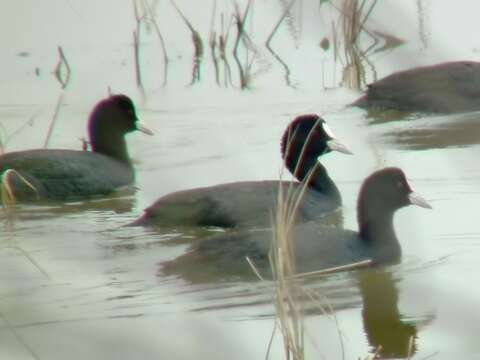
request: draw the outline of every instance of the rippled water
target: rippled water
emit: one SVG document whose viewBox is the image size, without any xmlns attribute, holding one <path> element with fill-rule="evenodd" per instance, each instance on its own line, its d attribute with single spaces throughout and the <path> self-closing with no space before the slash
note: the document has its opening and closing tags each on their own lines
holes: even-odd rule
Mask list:
<svg viewBox="0 0 480 360">
<path fill-rule="evenodd" d="M 129 93 L 138 105 L 139 116 L 157 133 L 153 138 L 131 133 L 127 140 L 137 173 L 137 191 L 112 198 L 65 204 L 18 205 L 12 223 L 4 222 L 0 238 L 0 357 L 8 359 L 156 359 L 161 358 L 264 359 L 273 324 L 272 285 L 249 281 L 227 281 L 221 274 L 194 267 L 181 273 L 166 275 L 161 263 L 180 257 L 194 239 L 214 230 L 123 228 L 157 197 L 178 190 L 240 180 L 278 179 L 280 171 L 279 138 L 286 124 L 298 113 L 317 112 L 326 118 L 336 135 L 354 151 L 354 158 L 331 153 L 323 160 L 344 199 L 344 227 L 356 229 L 355 202 L 360 183 L 369 172 L 384 165 L 402 166 L 412 184 L 435 208 L 431 211 L 411 207 L 397 212 L 395 225 L 403 250 L 402 263 L 373 271 L 356 271 L 310 280 L 304 285 L 324 297 L 322 303 L 335 311 L 326 315 L 309 303 L 306 320 L 309 357 L 358 359 L 381 344 L 384 357 L 406 358 L 411 338 L 413 358 L 472 359 L 479 357 L 477 306 L 480 296 L 477 290 L 479 246 L 480 170 L 478 163 L 478 113 L 445 116 L 410 114 L 368 114 L 359 109 L 345 108 L 360 93 L 336 86 L 342 76 L 342 62 L 333 63 L 333 49 L 321 50 L 318 45 L 325 36 L 332 41 L 331 23 L 339 14 L 328 5 L 302 1 L 301 28 L 295 26 L 295 18 L 283 25 L 273 43 L 290 70 L 293 88 L 286 85 L 284 68 L 265 50 L 263 43 L 283 11 L 279 1 L 255 2 L 247 30 L 259 53 L 250 90 L 217 87 L 207 45 L 213 2 L 205 7 L 188 0 L 176 2 L 204 39 L 205 57 L 201 67 L 201 80 L 191 87 L 193 47 L 188 29 L 168 1 L 158 1 L 156 15 L 170 58 L 166 87 L 158 38 L 145 27 L 141 43 L 144 96 L 136 87 L 131 33 L 136 26 L 131 1 L 94 2 L 47 1 L 41 5 L 25 1 L 10 2 L 0 18 L 7 31 L 0 34 L 4 51 L 0 90 L 0 122 L 6 151 L 42 147 L 62 88 L 53 74 L 58 58 L 57 46 L 62 46 L 72 71 L 49 147 L 80 149 L 91 104 L 111 91 Z M 369 54 L 365 78 L 370 81 L 400 69 L 447 60 L 477 59 L 478 47 L 470 33 L 477 23 L 478 6 L 468 1 L 437 3 L 411 0 L 403 2 L 385 1 L 375 7 L 367 23 L 369 29 L 401 39 L 404 45 L 390 49 L 382 39 Z M 282 344 L 278 334 L 273 341 L 271 358 L 282 358 Z M 232 14 L 232 4 L 217 2 L 217 26 L 220 30 L 219 13 Z M 234 83 L 238 85 L 238 70 L 232 69 Z M 363 34 L 361 44 L 372 41 Z"/>
</svg>

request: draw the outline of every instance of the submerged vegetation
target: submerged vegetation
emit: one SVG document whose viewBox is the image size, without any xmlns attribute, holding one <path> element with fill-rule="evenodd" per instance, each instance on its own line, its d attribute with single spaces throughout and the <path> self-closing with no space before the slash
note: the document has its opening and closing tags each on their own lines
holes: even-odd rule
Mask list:
<svg viewBox="0 0 480 360">
<path fill-rule="evenodd" d="M 275 48 L 274 41 L 279 32 L 286 32 L 293 49 L 300 47 L 302 40 L 302 30 L 306 16 L 303 10 L 304 4 L 302 0 L 278 0 L 279 19 L 273 24 L 263 40 L 256 40 L 264 36 L 254 31 L 256 25 L 253 13 L 257 4 L 254 0 L 236 1 L 220 10 L 216 0 L 212 4 L 209 34 L 202 34 L 188 18 L 184 10 L 180 8 L 175 0 L 170 0 L 169 5 L 173 7 L 179 18 L 190 31 L 193 50 L 192 68 L 190 86 L 206 79 L 202 75 L 205 58 L 204 38 L 208 40 L 215 84 L 224 87 L 234 86 L 244 90 L 250 88 L 257 77 L 270 71 L 276 62 L 284 75 L 285 86 L 295 88 L 294 74 L 296 69 L 289 65 L 291 54 L 283 54 Z M 373 65 L 368 60 L 368 55 L 377 51 L 383 51 L 402 44 L 401 40 L 392 35 L 383 33 L 370 29 L 367 24 L 377 4 L 377 0 L 325 0 L 318 3 L 318 14 L 313 14 L 317 21 L 326 16 L 330 21 L 322 21 L 324 28 L 318 35 L 318 50 L 330 53 L 330 42 L 334 46 L 330 55 L 334 65 L 333 74 L 336 70 L 338 64 L 343 70 L 341 85 L 352 88 L 358 89 L 365 84 L 365 64 L 373 69 Z M 168 58 L 166 41 L 169 37 L 169 33 L 164 31 L 164 36 L 160 30 L 161 18 L 157 16 L 158 1 L 133 0 L 133 5 L 136 27 L 133 31 L 134 60 L 137 85 L 141 92 L 145 92 L 142 74 L 141 44 L 142 29 L 153 27 L 160 42 L 163 56 L 163 78 L 162 87 L 167 85 Z M 318 62 L 319 73 L 326 74 L 323 62 Z M 323 78 L 324 87 L 337 86 L 334 76 L 333 83 L 328 84 Z M 236 71 L 232 71 L 231 60 L 236 64 Z M 229 41 L 232 36 L 235 40 Z"/>
<path fill-rule="evenodd" d="M 153 1 L 149 3 L 147 0 L 133 0 L 133 8 L 136 26 L 133 32 L 133 39 L 135 72 L 137 84 L 137 86 L 144 94 L 144 88 L 141 69 L 141 53 L 140 46 L 142 30 L 143 26 L 148 31 L 153 27 L 155 34 L 159 41 L 163 60 L 163 77 L 162 86 L 166 86 L 167 82 L 168 67 L 169 59 L 164 38 L 156 19 L 155 7 L 157 2 Z"/>
<path fill-rule="evenodd" d="M 62 90 L 66 88 L 70 80 L 71 73 L 71 69 L 64 52 L 61 46 L 58 46 L 59 60 L 55 69 L 54 73 L 57 80 L 58 80 L 62 87 Z"/>
</svg>

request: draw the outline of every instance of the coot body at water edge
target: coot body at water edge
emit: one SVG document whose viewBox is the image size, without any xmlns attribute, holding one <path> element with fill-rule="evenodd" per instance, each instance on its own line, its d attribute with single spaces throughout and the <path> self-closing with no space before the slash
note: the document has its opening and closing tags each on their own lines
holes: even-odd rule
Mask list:
<svg viewBox="0 0 480 360">
<path fill-rule="evenodd" d="M 442 63 L 430 66 L 419 67 L 394 73 L 369 85 L 365 94 L 351 105 L 369 109 L 394 110 L 416 112 L 441 113 L 451 113 L 475 111 L 480 110 L 480 62 L 464 61 Z"/>
<path fill-rule="evenodd" d="M 295 256 L 297 272 L 308 272 L 346 265 L 370 259 L 373 265 L 397 262 L 401 256 L 401 247 L 394 230 L 393 219 L 395 211 L 408 205 L 415 205 L 426 208 L 432 208 L 425 200 L 412 190 L 402 170 L 391 166 L 375 172 L 365 179 L 359 193 L 357 205 L 358 231 L 354 231 L 322 226 L 314 222 L 309 222 L 294 226 L 290 238 L 292 242 Z M 229 232 L 201 239 L 193 244 L 185 254 L 174 260 L 163 264 L 163 271 L 167 274 L 181 273 L 188 269 L 203 270 L 194 266 L 198 264 L 222 272 L 223 276 L 242 276 L 253 273 L 246 260 L 247 255 L 261 273 L 266 274 L 270 272 L 268 257 L 272 242 L 273 234 L 269 228 L 255 231 L 239 231 Z"/>
<path fill-rule="evenodd" d="M 100 101 L 91 112 L 88 123 L 88 134 L 92 151 L 80 151 L 61 149 L 39 149 L 6 153 L 0 156 L 0 173 L 5 174 L 4 179 L 7 184 L 7 188 L 11 191 L 17 200 L 32 200 L 39 199 L 62 200 L 85 198 L 104 195 L 131 184 L 134 180 L 134 171 L 128 153 L 125 137 L 127 133 L 138 130 L 151 135 L 151 131 L 139 124 L 134 105 L 131 99 L 124 95 L 113 95 Z"/>
<path fill-rule="evenodd" d="M 299 182 L 273 180 L 236 182 L 175 192 L 160 198 L 144 211 L 144 215 L 129 225 L 182 226 L 196 226 L 233 228 L 244 227 L 263 227 L 271 225 L 271 213 L 278 196 L 280 186 L 285 191 L 298 191 L 305 181 L 308 185 L 300 205 L 296 220 L 301 222 L 320 218 L 338 209 L 341 205 L 341 198 L 338 188 L 329 176 L 325 167 L 318 161 L 318 157 L 333 151 L 351 154 L 347 147 L 335 139 L 325 120 L 314 114 L 299 116 L 290 123 L 282 136 L 281 145 L 281 153 L 287 168 Z"/>
</svg>

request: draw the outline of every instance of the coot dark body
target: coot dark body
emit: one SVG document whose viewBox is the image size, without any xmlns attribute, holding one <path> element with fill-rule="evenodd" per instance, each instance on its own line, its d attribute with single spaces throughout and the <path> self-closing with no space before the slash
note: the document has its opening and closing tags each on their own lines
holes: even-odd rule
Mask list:
<svg viewBox="0 0 480 360">
<path fill-rule="evenodd" d="M 369 259 L 375 264 L 394 263 L 400 259 L 401 249 L 393 227 L 393 216 L 396 210 L 411 204 L 429 208 L 431 206 L 411 189 L 402 170 L 398 168 L 385 168 L 370 175 L 364 182 L 359 194 L 357 214 L 359 226 L 358 232 L 330 227 L 323 227 L 313 221 L 295 226 L 291 234 L 298 272 L 307 272 L 345 265 Z M 264 229 L 256 231 L 238 231 L 231 233 L 226 233 L 202 239 L 192 245 L 188 253 L 173 261 L 165 264 L 166 273 L 171 273 L 188 263 L 193 259 L 228 274 L 244 274 L 251 271 L 245 259 L 247 255 L 263 273 L 269 271 L 268 255 L 273 235 L 271 230 Z"/>
<path fill-rule="evenodd" d="M 165 196 L 159 199 L 145 211 L 144 215 L 130 225 L 199 226 L 214 226 L 227 228 L 249 226 L 269 226 L 271 222 L 271 214 L 272 208 L 278 196 L 280 181 L 252 181 L 248 182 L 238 182 L 177 192 Z M 334 150 L 346 153 L 351 153 L 344 145 L 337 141 L 325 121 L 316 115 L 311 114 L 297 117 L 287 128 L 282 138 L 281 151 L 287 168 L 300 181 L 309 183 L 297 216 L 297 221 L 305 221 L 319 218 L 338 209 L 341 204 L 341 197 L 337 187 L 329 176 L 325 167 L 319 163 L 318 157 Z M 287 192 L 291 188 L 294 192 L 302 186 L 299 182 L 281 181 L 281 187 Z"/>
<path fill-rule="evenodd" d="M 480 63 L 468 61 L 442 63 L 430 66 L 419 67 L 404 71 L 394 73 L 376 82 L 369 84 L 365 95 L 351 105 L 365 108 L 390 109 L 404 111 L 414 111 L 440 113 L 447 113 L 464 112 L 480 110 Z"/>
<path fill-rule="evenodd" d="M 130 98 L 124 95 L 114 95 L 99 102 L 90 115 L 88 126 L 89 140 L 93 151 L 83 151 L 52 149 L 40 149 L 7 153 L 0 157 L 0 172 L 4 173 L 8 169 L 16 170 L 8 173 L 8 180 L 16 198 L 22 200 L 28 200 L 40 198 L 59 200 L 82 198 L 103 195 L 130 184 L 134 181 L 134 171 L 129 158 L 124 135 L 137 129 L 150 134 L 152 133 L 138 124 L 134 106 Z M 22 177 L 35 187 L 35 191 L 20 178 Z"/>
</svg>

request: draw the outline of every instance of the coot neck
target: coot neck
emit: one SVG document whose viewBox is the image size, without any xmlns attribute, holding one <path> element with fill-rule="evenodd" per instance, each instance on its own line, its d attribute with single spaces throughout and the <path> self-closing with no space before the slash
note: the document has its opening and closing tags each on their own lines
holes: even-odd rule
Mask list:
<svg viewBox="0 0 480 360">
<path fill-rule="evenodd" d="M 292 154 L 287 160 L 286 165 L 290 172 L 301 182 L 308 181 L 308 186 L 322 193 L 339 202 L 341 201 L 340 193 L 337 187 L 333 181 L 329 176 L 325 167 L 318 161 L 316 156 L 314 157 L 303 156 L 304 159 L 297 165 L 300 154 Z"/>
<path fill-rule="evenodd" d="M 130 160 L 127 148 L 126 139 L 125 141 L 124 133 L 112 128 L 106 129 L 97 128 L 90 140 L 91 142 L 92 150 L 95 152 L 100 153 L 120 161 L 127 164 L 130 164 Z"/>
<path fill-rule="evenodd" d="M 373 257 L 373 261 L 378 263 L 393 262 L 398 260 L 401 255 L 401 248 L 395 233 L 393 222 L 394 211 L 379 211 L 374 214 L 370 214 L 364 217 L 360 214 L 362 210 L 358 208 L 359 214 L 359 228 L 360 236 L 370 249 Z"/>
</svg>

